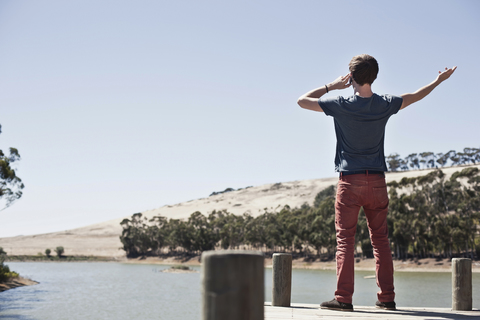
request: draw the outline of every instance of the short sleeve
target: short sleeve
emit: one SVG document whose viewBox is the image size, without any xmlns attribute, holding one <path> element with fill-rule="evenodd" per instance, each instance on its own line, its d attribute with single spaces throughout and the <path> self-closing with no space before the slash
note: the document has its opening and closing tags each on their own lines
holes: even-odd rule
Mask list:
<svg viewBox="0 0 480 320">
<path fill-rule="evenodd" d="M 318 101 L 319 105 L 327 116 L 330 116 L 335 117 L 338 113 L 340 111 L 340 107 L 342 103 L 343 98 L 339 96 L 340 97 L 324 99 L 320 98 Z"/>
<path fill-rule="evenodd" d="M 389 95 L 385 95 L 386 100 L 389 102 L 391 111 L 391 115 L 396 114 L 400 109 L 403 102 L 403 98 L 399 96 Z"/>
</svg>

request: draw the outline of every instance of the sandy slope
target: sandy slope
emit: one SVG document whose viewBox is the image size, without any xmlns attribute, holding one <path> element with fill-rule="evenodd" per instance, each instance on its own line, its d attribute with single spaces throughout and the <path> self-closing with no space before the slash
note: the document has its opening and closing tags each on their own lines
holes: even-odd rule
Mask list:
<svg viewBox="0 0 480 320">
<path fill-rule="evenodd" d="M 234 214 L 242 214 L 247 211 L 253 216 L 257 216 L 263 213 L 265 208 L 278 210 L 287 204 L 291 207 L 297 207 L 306 202 L 312 204 L 317 193 L 327 187 L 337 183 L 338 177 L 278 183 L 253 187 L 172 205 L 167 205 L 156 209 L 143 212 L 146 217 L 150 218 L 157 215 L 161 215 L 170 218 L 188 218 L 194 211 L 199 211 L 206 215 L 212 211 L 225 209 Z M 0 246 L 11 255 L 35 255 L 40 252 L 44 252 L 46 248 L 54 249 L 58 246 L 64 246 L 66 255 L 87 255 L 117 257 L 124 257 L 124 251 L 120 249 L 121 245 L 119 238 L 122 229 L 120 223 L 125 217 L 80 228 L 59 232 L 27 236 L 21 236 L 5 238 L 0 238 Z M 399 180 L 405 177 L 413 177 L 426 174 L 433 170 L 417 170 L 387 174 L 387 181 Z M 443 172 L 449 176 L 457 171 L 461 171 L 464 167 L 443 168 Z M 480 169 L 480 164 L 475 166 Z"/>
</svg>

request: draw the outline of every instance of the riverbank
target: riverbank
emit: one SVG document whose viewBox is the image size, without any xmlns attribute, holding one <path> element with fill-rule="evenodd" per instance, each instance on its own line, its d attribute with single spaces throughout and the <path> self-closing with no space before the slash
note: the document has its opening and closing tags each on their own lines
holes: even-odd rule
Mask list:
<svg viewBox="0 0 480 320">
<path fill-rule="evenodd" d="M 6 262 L 114 262 L 138 264 L 154 264 L 176 266 L 174 265 L 197 266 L 201 266 L 200 256 L 146 257 L 132 258 L 106 257 L 84 256 L 64 256 L 60 258 L 55 256 L 48 257 L 44 256 L 26 256 L 8 256 Z M 451 259 L 427 258 L 424 259 L 393 260 L 395 272 L 451 272 Z M 292 267 L 295 269 L 335 270 L 336 266 L 335 260 L 322 261 L 314 260 L 306 260 L 303 258 L 297 258 L 292 260 Z M 361 271 L 375 271 L 375 263 L 374 259 L 366 259 L 356 258 L 355 269 Z M 472 261 L 472 272 L 476 273 L 480 273 L 480 261 Z M 265 268 L 272 268 L 272 259 L 268 257 L 265 260 Z"/>
<path fill-rule="evenodd" d="M 0 292 L 19 287 L 39 284 L 39 283 L 30 279 L 24 278 L 19 276 L 19 277 L 12 278 L 3 283 L 0 283 Z"/>
<path fill-rule="evenodd" d="M 8 262 L 117 262 L 123 260 L 127 258 L 109 257 L 87 256 L 60 256 L 62 257 L 54 256 L 50 256 L 48 257 L 44 255 L 7 255 L 5 261 Z"/>
<path fill-rule="evenodd" d="M 424 259 L 418 259 L 396 260 L 393 261 L 395 272 L 451 272 L 451 259 L 444 259 L 426 258 Z M 336 264 L 335 260 L 320 262 L 321 261 L 309 262 L 305 262 L 299 259 L 292 261 L 292 267 L 300 269 L 311 269 L 332 270 L 336 270 Z M 362 259 L 356 258 L 355 270 L 364 271 L 375 271 L 375 259 Z M 480 273 L 480 261 L 472 261 L 472 272 Z M 267 267 L 271 267 L 271 259 L 267 259 L 268 263 Z"/>
<path fill-rule="evenodd" d="M 394 268 L 396 272 L 451 272 L 451 259 L 444 259 L 426 258 L 423 259 L 394 260 Z M 180 264 L 190 266 L 200 266 L 201 264 L 199 256 L 192 256 L 194 257 L 180 259 L 175 257 L 162 258 L 158 257 L 145 257 L 125 260 L 124 263 L 147 264 L 177 265 Z M 297 269 L 336 270 L 336 264 L 335 260 L 323 261 L 306 261 L 302 258 L 292 260 L 292 268 Z M 356 260 L 355 269 L 361 271 L 375 271 L 375 259 L 363 259 L 357 258 Z M 480 261 L 472 261 L 472 272 L 476 273 L 480 273 Z M 272 268 L 272 258 L 265 258 L 265 268 Z"/>
</svg>

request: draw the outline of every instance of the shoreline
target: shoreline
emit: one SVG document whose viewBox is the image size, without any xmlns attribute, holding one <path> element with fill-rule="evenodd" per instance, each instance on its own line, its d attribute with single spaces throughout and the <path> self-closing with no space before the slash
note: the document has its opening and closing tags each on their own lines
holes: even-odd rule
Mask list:
<svg viewBox="0 0 480 320">
<path fill-rule="evenodd" d="M 450 259 L 445 259 L 425 258 L 416 260 L 393 260 L 395 272 L 451 272 L 451 263 Z M 182 261 L 180 261 L 172 257 L 168 258 L 151 257 L 126 259 L 125 261 L 118 261 L 122 263 L 133 264 L 176 265 L 180 264 L 190 266 L 201 266 L 198 256 Z M 325 261 L 319 261 L 307 262 L 301 258 L 292 260 L 292 268 L 295 269 L 322 270 L 336 270 L 336 264 L 335 260 Z M 355 265 L 355 271 L 375 271 L 375 261 L 373 258 L 365 259 L 357 259 Z M 472 273 L 480 273 L 480 261 L 472 260 Z M 265 268 L 272 268 L 272 258 L 265 258 Z"/>
<path fill-rule="evenodd" d="M 134 264 L 172 265 L 201 266 L 200 256 L 180 257 L 148 257 L 128 258 L 124 257 L 120 258 L 92 257 L 87 257 L 90 258 L 70 256 L 72 259 L 42 259 L 37 256 L 14 256 L 14 259 L 9 259 L 5 262 L 41 262 L 46 263 L 59 262 L 63 263 L 74 262 L 92 263 L 99 262 Z M 393 260 L 395 272 L 451 272 L 451 259 L 425 258 L 419 259 Z M 303 258 L 297 258 L 292 260 L 292 269 L 299 269 L 324 270 L 336 270 L 336 265 L 335 260 L 321 261 L 307 261 Z M 375 271 L 375 260 L 372 258 L 361 259 L 356 257 L 355 270 L 360 271 Z M 480 261 L 472 260 L 472 273 L 480 273 Z M 265 268 L 272 268 L 272 258 L 265 257 Z"/>
<path fill-rule="evenodd" d="M 59 257 L 55 256 L 49 256 L 51 257 L 36 255 L 7 255 L 5 261 L 6 263 L 13 262 L 60 262 L 64 263 L 69 262 L 120 262 L 127 259 L 126 257 L 119 258 L 117 257 L 89 256 L 85 256 L 81 255 L 77 256 L 63 256 Z"/>
<path fill-rule="evenodd" d="M 39 284 L 39 282 L 19 276 L 20 277 L 12 278 L 3 283 L 0 283 L 0 292 L 2 292 L 19 287 L 25 286 L 29 286 Z"/>
</svg>

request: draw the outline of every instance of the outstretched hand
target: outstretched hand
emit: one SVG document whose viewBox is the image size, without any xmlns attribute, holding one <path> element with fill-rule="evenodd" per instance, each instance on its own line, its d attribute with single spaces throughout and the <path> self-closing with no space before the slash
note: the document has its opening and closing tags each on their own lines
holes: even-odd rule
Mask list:
<svg viewBox="0 0 480 320">
<path fill-rule="evenodd" d="M 331 90 L 338 90 L 345 89 L 351 86 L 350 78 L 350 74 L 347 74 L 347 75 L 339 77 L 328 85 L 330 91 Z"/>
<path fill-rule="evenodd" d="M 439 71 L 439 75 L 437 76 L 437 80 L 441 82 L 442 82 L 448 79 L 453 73 L 456 69 L 457 68 L 456 66 L 452 68 L 444 68 L 446 69 L 442 72 L 443 71 Z"/>
</svg>

